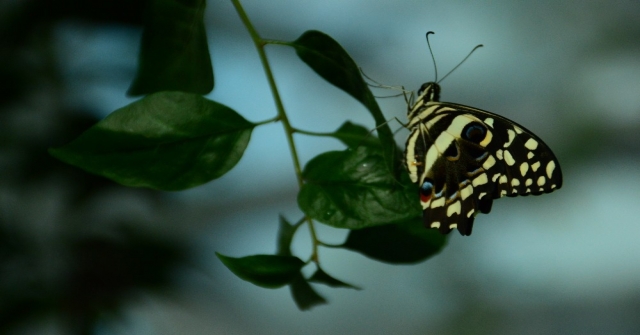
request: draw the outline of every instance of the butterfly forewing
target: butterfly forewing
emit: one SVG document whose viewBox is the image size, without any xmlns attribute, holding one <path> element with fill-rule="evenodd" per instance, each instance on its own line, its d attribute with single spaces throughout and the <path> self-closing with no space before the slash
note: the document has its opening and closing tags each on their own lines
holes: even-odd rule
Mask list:
<svg viewBox="0 0 640 335">
<path fill-rule="evenodd" d="M 462 105 L 437 101 L 440 88 L 436 83 L 426 83 L 420 89 L 416 103 L 409 109 L 409 127 L 411 131 L 406 143 L 405 158 L 411 180 L 419 186 L 425 225 L 446 234 L 457 228 L 462 235 L 471 235 L 474 217 L 479 213 L 490 213 L 493 199 L 510 196 L 548 193 L 562 186 L 562 177 L 558 161 L 545 143 L 528 130 L 512 121 L 493 113 Z"/>
</svg>

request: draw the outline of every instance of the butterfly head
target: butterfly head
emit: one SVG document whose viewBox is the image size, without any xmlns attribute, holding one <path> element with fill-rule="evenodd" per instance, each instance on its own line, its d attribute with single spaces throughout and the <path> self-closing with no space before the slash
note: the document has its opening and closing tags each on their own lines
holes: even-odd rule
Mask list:
<svg viewBox="0 0 640 335">
<path fill-rule="evenodd" d="M 423 110 L 429 102 L 438 102 L 440 95 L 440 86 L 435 82 L 428 82 L 423 84 L 422 84 L 417 93 L 417 97 L 414 103 L 411 104 L 408 109 L 408 119 L 411 120 Z"/>
<path fill-rule="evenodd" d="M 435 82 L 429 82 L 422 84 L 418 92 L 417 96 L 418 101 L 422 100 L 425 102 L 435 101 L 439 101 L 440 95 L 440 86 Z"/>
</svg>

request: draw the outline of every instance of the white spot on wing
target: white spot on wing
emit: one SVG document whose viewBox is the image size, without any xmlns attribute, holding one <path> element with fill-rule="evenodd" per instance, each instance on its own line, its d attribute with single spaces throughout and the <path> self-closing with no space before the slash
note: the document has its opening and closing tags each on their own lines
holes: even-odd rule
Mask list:
<svg viewBox="0 0 640 335">
<path fill-rule="evenodd" d="M 479 186 L 480 185 L 486 184 L 488 181 L 486 173 L 483 173 L 477 177 L 472 181 L 472 185 L 475 187 Z"/>
<path fill-rule="evenodd" d="M 451 229 L 456 229 L 457 228 L 457 224 L 450 224 L 449 227 Z"/>
<path fill-rule="evenodd" d="M 545 184 L 546 180 L 544 176 L 540 176 L 537 181 L 537 185 L 539 186 L 543 186 Z"/>
<path fill-rule="evenodd" d="M 534 157 L 534 153 L 530 151 L 529 153 L 528 151 L 527 158 L 528 160 L 529 158 L 529 160 L 533 158 Z"/>
<path fill-rule="evenodd" d="M 515 160 L 512 156 L 510 152 L 507 150 L 505 150 L 504 153 L 504 157 L 505 161 L 509 166 L 513 166 L 515 164 Z"/>
<path fill-rule="evenodd" d="M 523 132 L 523 130 L 517 126 L 514 126 L 514 128 L 517 134 L 522 134 Z"/>
<path fill-rule="evenodd" d="M 506 175 L 502 175 L 499 179 L 499 183 L 502 184 L 506 184 L 508 180 L 508 179 Z"/>
<path fill-rule="evenodd" d="M 529 167 L 528 163 L 525 162 L 520 165 L 520 170 L 521 176 L 525 176 L 527 172 Z"/>
<path fill-rule="evenodd" d="M 462 189 L 461 192 L 461 199 L 464 200 L 470 196 L 473 192 L 473 187 L 472 185 L 468 185 L 468 186 Z"/>
<path fill-rule="evenodd" d="M 520 185 L 520 181 L 519 180 L 514 178 L 515 179 L 512 179 L 511 183 L 512 187 L 516 187 Z"/>
<path fill-rule="evenodd" d="M 482 199 L 487 193 L 485 192 L 481 192 L 478 197 L 478 199 Z"/>
<path fill-rule="evenodd" d="M 452 204 L 448 206 L 447 211 L 447 216 L 450 217 L 454 214 L 454 213 L 459 215 L 461 212 L 461 202 L 459 201 L 457 201 Z"/>
<path fill-rule="evenodd" d="M 531 166 L 533 172 L 536 172 L 540 166 L 540 162 L 539 161 L 534 163 Z"/>
<path fill-rule="evenodd" d="M 531 138 L 525 142 L 525 147 L 529 149 L 530 150 L 535 150 L 537 148 L 538 144 L 538 143 L 535 139 Z"/>
<path fill-rule="evenodd" d="M 533 182 L 531 178 L 528 178 L 527 180 L 526 178 L 525 185 L 528 186 L 532 185 Z"/>
<path fill-rule="evenodd" d="M 495 184 L 496 180 L 502 175 L 500 173 L 496 173 L 492 178 L 492 182 L 494 182 Z"/>
<path fill-rule="evenodd" d="M 440 228 L 440 222 L 432 222 L 430 225 L 431 228 Z"/>
<path fill-rule="evenodd" d="M 493 125 L 494 121 L 493 118 L 486 118 L 483 122 L 492 128 L 494 127 Z"/>
<path fill-rule="evenodd" d="M 552 175 L 555 168 L 555 163 L 553 160 L 547 164 L 546 171 L 547 176 L 550 180 L 552 177 Z"/>
<path fill-rule="evenodd" d="M 503 158 L 503 151 L 502 149 L 498 149 L 496 152 L 496 155 L 499 160 L 502 160 Z"/>
<path fill-rule="evenodd" d="M 474 209 L 472 208 L 467 214 L 467 216 L 469 219 L 474 212 Z"/>
<path fill-rule="evenodd" d="M 490 154 L 483 164 L 482 167 L 486 170 L 490 169 L 495 163 L 496 162 L 494 157 L 491 155 Z"/>
<path fill-rule="evenodd" d="M 445 198 L 444 197 L 440 197 L 440 198 L 433 200 L 431 204 L 431 208 L 435 208 L 444 206 L 445 202 Z"/>
<path fill-rule="evenodd" d="M 507 129 L 508 139 L 508 143 L 507 141 L 504 145 L 504 148 L 508 148 L 511 144 L 516 135 L 514 131 L 510 129 Z"/>
</svg>

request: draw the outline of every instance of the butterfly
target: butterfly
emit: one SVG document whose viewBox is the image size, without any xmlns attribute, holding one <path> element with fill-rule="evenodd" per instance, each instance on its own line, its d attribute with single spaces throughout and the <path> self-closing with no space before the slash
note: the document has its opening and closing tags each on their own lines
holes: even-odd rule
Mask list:
<svg viewBox="0 0 640 335">
<path fill-rule="evenodd" d="M 475 216 L 479 213 L 489 213 L 494 199 L 506 196 L 535 195 L 551 192 L 562 187 L 562 174 L 558 160 L 546 144 L 537 136 L 522 126 L 502 116 L 483 110 L 463 105 L 439 101 L 440 87 L 436 82 L 427 82 L 420 87 L 414 104 L 409 107 L 408 114 L 410 134 L 406 142 L 405 162 L 411 181 L 419 185 L 419 192 L 425 226 L 438 229 L 444 235 L 456 228 L 463 235 L 471 235 Z"/>
<path fill-rule="evenodd" d="M 455 228 L 463 235 L 471 235 L 475 216 L 480 213 L 489 213 L 494 199 L 524 195 L 538 195 L 559 189 L 562 185 L 562 174 L 558 160 L 546 144 L 529 130 L 513 121 L 499 115 L 473 107 L 439 101 L 441 86 L 436 82 L 426 82 L 419 88 L 415 102 L 408 106 L 408 128 L 410 132 L 406 142 L 405 164 L 412 182 L 418 185 L 420 201 L 423 211 L 423 220 L 426 227 L 437 229 L 445 235 Z"/>
</svg>

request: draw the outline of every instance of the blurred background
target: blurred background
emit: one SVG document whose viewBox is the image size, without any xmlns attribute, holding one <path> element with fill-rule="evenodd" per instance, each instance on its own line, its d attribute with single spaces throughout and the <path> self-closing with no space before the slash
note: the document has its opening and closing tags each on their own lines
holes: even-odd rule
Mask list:
<svg viewBox="0 0 640 335">
<path fill-rule="evenodd" d="M 473 236 L 463 237 L 453 232 L 443 253 L 421 264 L 408 266 L 385 265 L 347 251 L 321 249 L 323 268 L 335 277 L 365 289 L 361 291 L 315 287 L 330 303 L 306 312 L 298 311 L 287 288 L 267 290 L 238 279 L 219 262 L 214 251 L 235 257 L 274 252 L 279 214 L 295 222 L 301 215 L 296 205 L 297 185 L 281 124 L 257 127 L 242 161 L 224 177 L 189 191 L 170 193 L 125 188 L 61 163 L 48 156 L 46 148 L 63 145 L 110 112 L 135 100 L 124 96 L 135 74 L 144 1 L 4 0 L 0 2 L 0 333 L 5 334 L 629 334 L 640 334 L 640 95 L 640 1 L 566 1 L 469 3 L 465 1 L 243 1 L 246 11 L 263 37 L 291 41 L 310 28 L 323 31 L 341 43 L 367 75 L 386 85 L 402 85 L 411 90 L 435 78 L 424 35 L 429 30 L 440 77 L 454 67 L 477 43 L 485 45 L 442 83 L 442 100 L 474 106 L 506 116 L 534 131 L 554 150 L 562 165 L 565 183 L 560 191 L 540 197 L 507 198 L 496 201 L 491 214 L 477 217 Z M 252 42 L 229 1 L 209 1 L 205 19 L 217 87 L 208 97 L 231 107 L 253 122 L 274 117 L 274 104 Z M 374 129 L 373 121 L 362 105 L 321 79 L 299 61 L 290 47 L 268 46 L 268 53 L 284 103 L 295 127 L 316 131 L 333 132 L 347 119 Z M 300 136 L 296 138 L 303 162 L 324 151 L 343 149 L 336 140 Z M 407 107 L 402 97 L 378 99 L 386 116 L 404 119 Z M 310 254 L 308 232 L 302 228 L 295 237 L 294 252 L 304 259 Z M 318 233 L 325 242 L 341 243 L 347 232 L 321 226 Z M 398 131 L 398 143 L 404 143 L 406 130 Z M 393 95 L 396 91 L 380 90 L 378 96 Z"/>
</svg>

